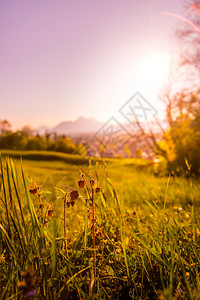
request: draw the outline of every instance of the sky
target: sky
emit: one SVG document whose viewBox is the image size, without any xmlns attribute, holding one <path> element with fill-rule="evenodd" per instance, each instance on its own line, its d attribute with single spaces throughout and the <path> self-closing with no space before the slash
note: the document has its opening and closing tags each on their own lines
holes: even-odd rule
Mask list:
<svg viewBox="0 0 200 300">
<path fill-rule="evenodd" d="M 138 91 L 160 112 L 162 108 L 158 95 L 167 76 L 167 69 L 171 60 L 178 56 L 178 46 L 173 34 L 179 20 L 162 12 L 167 12 L 181 15 L 185 14 L 180 0 L 169 1 L 165 0 L 85 0 L 0 0 L 0 120 L 8 119 L 15 129 L 25 125 L 35 128 L 41 125 L 54 126 L 65 120 L 75 120 L 80 116 L 93 117 L 100 121 L 105 122 L 116 113 L 131 96 Z"/>
</svg>

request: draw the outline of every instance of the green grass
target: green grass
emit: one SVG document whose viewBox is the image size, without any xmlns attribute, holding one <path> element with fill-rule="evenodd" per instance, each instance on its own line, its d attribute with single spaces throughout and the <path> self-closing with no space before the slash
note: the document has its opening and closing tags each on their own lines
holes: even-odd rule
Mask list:
<svg viewBox="0 0 200 300">
<path fill-rule="evenodd" d="M 200 186 L 199 181 L 191 178 L 171 177 L 155 177 L 153 171 L 153 164 L 146 161 L 131 159 L 99 159 L 83 158 L 63 154 L 43 152 L 28 152 L 4 151 L 4 155 L 12 156 L 14 163 L 4 157 L 1 171 L 0 186 L 0 268 L 1 275 L 0 284 L 0 299 L 23 299 L 23 294 L 17 284 L 23 280 L 21 272 L 32 265 L 36 277 L 35 288 L 39 299 L 87 299 L 174 299 L 199 299 L 200 291 L 199 271 L 200 231 L 199 212 Z M 77 184 L 82 172 L 88 181 L 92 178 L 97 179 L 102 192 L 94 195 L 96 218 L 95 231 L 96 229 L 95 250 L 93 246 L 93 240 L 91 218 L 87 213 L 87 209 L 91 209 L 87 191 L 79 188 Z M 75 201 L 75 205 L 67 208 L 66 215 L 67 254 L 65 248 L 63 199 L 64 193 L 71 187 L 79 191 L 80 197 Z M 40 210 L 38 196 L 29 193 L 30 177 L 41 186 L 41 200 L 44 205 Z M 54 211 L 54 217 L 49 217 L 46 212 L 51 207 Z M 96 257 L 96 273 L 94 277 L 94 250 Z M 23 168 L 18 157 L 23 155 Z"/>
</svg>

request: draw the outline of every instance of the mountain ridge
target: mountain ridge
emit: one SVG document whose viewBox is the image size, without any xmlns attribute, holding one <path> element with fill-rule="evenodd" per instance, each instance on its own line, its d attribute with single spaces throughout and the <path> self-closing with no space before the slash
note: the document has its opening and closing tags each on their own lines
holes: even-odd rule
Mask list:
<svg viewBox="0 0 200 300">
<path fill-rule="evenodd" d="M 76 119 L 77 120 L 72 121 L 72 120 L 63 121 L 58 124 L 55 126 L 50 128 L 46 126 L 42 126 L 38 127 L 38 131 L 41 133 L 45 133 L 45 131 L 52 132 L 52 133 L 55 132 L 58 134 L 64 134 L 68 135 L 71 134 L 75 134 L 92 133 L 100 129 L 103 124 L 103 123 L 91 117 L 88 118 L 81 116 Z"/>
</svg>

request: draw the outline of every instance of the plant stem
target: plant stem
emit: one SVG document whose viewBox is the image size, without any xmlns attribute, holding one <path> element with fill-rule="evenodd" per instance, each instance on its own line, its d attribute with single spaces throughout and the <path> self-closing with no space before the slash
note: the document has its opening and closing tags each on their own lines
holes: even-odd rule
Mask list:
<svg viewBox="0 0 200 300">
<path fill-rule="evenodd" d="M 65 246 L 66 256 L 68 257 L 67 243 L 67 239 L 66 226 L 66 197 L 67 197 L 65 194 L 64 201 L 64 232 L 65 242 Z"/>
<path fill-rule="evenodd" d="M 93 235 L 93 263 L 94 265 L 93 264 L 94 278 L 94 283 L 95 285 L 96 271 L 96 257 L 95 242 L 95 215 L 94 200 L 94 190 L 92 187 L 92 195 L 91 199 L 92 203 L 92 212 L 93 214 L 92 219 Z"/>
</svg>

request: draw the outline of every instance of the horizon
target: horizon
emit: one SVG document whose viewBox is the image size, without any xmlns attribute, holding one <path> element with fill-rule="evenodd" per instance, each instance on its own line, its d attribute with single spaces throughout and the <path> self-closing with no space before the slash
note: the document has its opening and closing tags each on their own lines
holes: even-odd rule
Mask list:
<svg viewBox="0 0 200 300">
<path fill-rule="evenodd" d="M 74 3 L 61 0 L 59 4 L 51 0 L 47 4 L 31 0 L 27 2 L 23 0 L 9 0 L 0 4 L 0 36 L 1 40 L 0 59 L 1 68 L 0 81 L 0 98 L 1 110 L 0 119 L 7 119 L 15 129 L 27 125 L 34 128 L 44 125 L 50 127 L 65 120 L 75 120 L 81 115 L 87 118 L 93 117 L 101 122 L 105 122 L 120 109 L 127 100 L 138 90 L 157 110 L 161 116 L 163 112 L 162 104 L 159 100 L 159 94 L 166 79 L 169 71 L 171 61 L 177 61 L 179 45 L 172 36 L 175 27 L 180 21 L 171 16 L 162 14 L 166 12 L 183 15 L 184 11 L 181 2 L 177 0 L 173 2 L 150 0 L 140 3 L 131 0 L 95 3 L 90 0 Z"/>
</svg>

